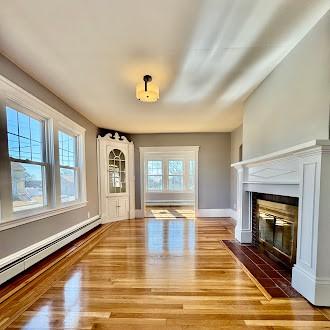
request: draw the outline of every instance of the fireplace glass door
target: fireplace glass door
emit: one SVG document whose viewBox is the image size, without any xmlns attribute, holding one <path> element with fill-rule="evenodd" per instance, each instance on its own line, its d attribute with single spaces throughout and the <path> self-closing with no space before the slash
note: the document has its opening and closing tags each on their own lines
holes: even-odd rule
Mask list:
<svg viewBox="0 0 330 330">
<path fill-rule="evenodd" d="M 289 265 L 293 263 L 295 258 L 296 242 L 297 214 L 297 207 L 289 205 L 272 202 L 261 200 L 257 200 L 257 213 L 259 236 L 259 245 L 269 253 Z"/>
<path fill-rule="evenodd" d="M 274 237 L 274 247 L 276 248 L 285 254 L 291 257 L 292 255 L 293 250 L 294 232 L 294 224 L 280 218 L 276 218 L 275 224 Z"/>
</svg>

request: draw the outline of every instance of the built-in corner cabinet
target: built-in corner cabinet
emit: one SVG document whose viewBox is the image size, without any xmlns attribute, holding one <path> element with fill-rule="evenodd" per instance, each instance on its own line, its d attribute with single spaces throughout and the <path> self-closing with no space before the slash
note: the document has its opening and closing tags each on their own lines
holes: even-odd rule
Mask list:
<svg viewBox="0 0 330 330">
<path fill-rule="evenodd" d="M 120 220 L 135 218 L 135 189 L 134 166 L 134 146 L 133 142 L 129 142 L 124 136 L 120 136 L 116 132 L 113 136 L 110 132 L 103 137 L 100 136 L 97 138 L 98 146 L 99 186 L 99 203 L 101 218 L 103 223 Z"/>
</svg>

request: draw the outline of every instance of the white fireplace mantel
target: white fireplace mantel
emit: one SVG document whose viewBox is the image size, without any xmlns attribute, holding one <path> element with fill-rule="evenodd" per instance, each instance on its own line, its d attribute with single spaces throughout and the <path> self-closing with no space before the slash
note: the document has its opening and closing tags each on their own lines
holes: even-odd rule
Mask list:
<svg viewBox="0 0 330 330">
<path fill-rule="evenodd" d="M 263 156 L 230 165 L 237 170 L 237 224 L 235 230 L 235 238 L 242 243 L 252 243 L 251 192 L 258 192 L 278 195 L 299 197 L 297 253 L 296 263 L 293 268 L 292 277 L 292 286 L 313 304 L 323 306 L 330 306 L 330 259 L 329 255 L 330 245 L 330 140 L 315 140 Z"/>
</svg>

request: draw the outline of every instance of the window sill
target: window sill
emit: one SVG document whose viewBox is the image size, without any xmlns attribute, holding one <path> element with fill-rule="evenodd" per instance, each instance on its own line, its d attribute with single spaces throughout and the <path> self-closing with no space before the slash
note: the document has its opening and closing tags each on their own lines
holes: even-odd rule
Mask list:
<svg viewBox="0 0 330 330">
<path fill-rule="evenodd" d="M 0 222 L 0 231 L 6 230 L 15 227 L 36 221 L 54 216 L 63 213 L 71 211 L 76 209 L 81 208 L 86 206 L 88 202 L 84 201 L 82 202 L 76 202 L 71 204 L 67 204 L 63 206 L 56 208 L 43 210 L 29 215 L 25 214 L 15 215 L 11 220 L 5 220 Z"/>
</svg>

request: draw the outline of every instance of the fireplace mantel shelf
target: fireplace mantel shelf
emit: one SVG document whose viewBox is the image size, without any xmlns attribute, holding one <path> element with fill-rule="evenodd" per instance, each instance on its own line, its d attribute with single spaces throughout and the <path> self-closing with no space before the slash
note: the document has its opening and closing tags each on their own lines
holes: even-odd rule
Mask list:
<svg viewBox="0 0 330 330">
<path fill-rule="evenodd" d="M 277 180 L 276 185 L 299 185 L 299 182 L 283 181 L 278 181 Z M 244 181 L 241 183 L 246 184 L 265 184 L 263 185 L 269 184 L 268 182 L 252 181 Z"/>
<path fill-rule="evenodd" d="M 282 158 L 293 154 L 311 149 L 315 147 L 324 147 L 329 146 L 330 148 L 330 140 L 314 140 L 304 143 L 288 148 L 284 149 L 271 153 L 261 156 L 253 158 L 239 162 L 231 164 L 231 167 L 237 168 L 246 165 L 255 164 L 267 161 L 270 161 L 278 158 Z"/>
</svg>

